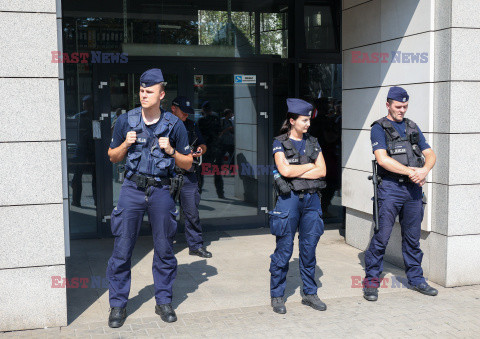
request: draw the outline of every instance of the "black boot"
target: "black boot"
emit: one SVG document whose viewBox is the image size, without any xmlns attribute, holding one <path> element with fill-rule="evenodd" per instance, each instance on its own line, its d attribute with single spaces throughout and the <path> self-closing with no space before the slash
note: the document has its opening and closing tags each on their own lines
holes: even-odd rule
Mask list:
<svg viewBox="0 0 480 339">
<path fill-rule="evenodd" d="M 432 296 L 436 296 L 438 294 L 438 290 L 430 286 L 425 282 L 426 283 L 422 283 L 416 286 L 412 286 L 412 289 L 426 295 Z"/>
<path fill-rule="evenodd" d="M 212 253 L 206 250 L 206 248 L 201 247 L 195 250 L 191 250 L 190 248 L 189 253 L 190 255 L 194 255 L 205 258 L 210 258 L 212 257 Z"/>
<path fill-rule="evenodd" d="M 273 311 L 280 314 L 284 314 L 286 313 L 286 309 L 284 301 L 282 297 L 272 297 L 271 300 L 271 306 L 273 307 Z"/>
<path fill-rule="evenodd" d="M 122 327 L 124 323 L 126 318 L 126 307 L 113 307 L 110 309 L 110 313 L 109 317 L 108 322 L 109 327 L 113 328 L 117 328 Z"/>
<path fill-rule="evenodd" d="M 170 323 L 177 321 L 177 317 L 173 308 L 171 304 L 164 304 L 160 305 L 156 305 L 155 308 L 155 314 L 160 315 L 161 319 L 165 322 Z"/>
<path fill-rule="evenodd" d="M 305 295 L 302 299 L 302 304 L 309 306 L 316 310 L 323 311 L 325 311 L 327 308 L 326 304 L 322 302 L 316 294 L 312 294 L 314 295 Z"/>
<path fill-rule="evenodd" d="M 363 292 L 365 293 L 363 295 L 366 300 L 371 301 L 377 301 L 378 299 L 378 289 L 374 287 L 370 287 L 368 288 L 364 288 Z"/>
</svg>

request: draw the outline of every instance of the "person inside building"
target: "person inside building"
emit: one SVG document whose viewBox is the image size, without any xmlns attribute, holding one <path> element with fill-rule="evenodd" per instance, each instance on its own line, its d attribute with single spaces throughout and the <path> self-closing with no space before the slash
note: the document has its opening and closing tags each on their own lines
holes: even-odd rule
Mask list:
<svg viewBox="0 0 480 339">
<path fill-rule="evenodd" d="M 72 119 L 76 119 L 78 122 L 78 138 L 79 138 L 74 158 L 71 162 L 75 163 L 74 174 L 71 182 L 72 192 L 71 206 L 81 207 L 81 201 L 83 189 L 83 174 L 87 173 L 91 174 L 91 182 L 93 202 L 93 206 L 97 205 L 96 182 L 95 159 L 95 145 L 93 137 L 92 122 L 94 119 L 93 100 L 92 96 L 88 95 L 82 98 L 82 103 L 83 111 L 80 112 L 74 115 Z"/>
<path fill-rule="evenodd" d="M 214 177 L 214 181 L 218 197 L 225 200 L 224 189 L 224 184 L 222 174 L 222 167 L 224 164 L 224 157 L 228 152 L 229 164 L 227 165 L 232 165 L 234 157 L 235 146 L 234 141 L 234 121 L 233 123 L 234 114 L 232 110 L 228 108 L 224 110 L 223 116 L 220 121 L 221 131 L 219 135 L 218 144 L 216 155 L 215 163 L 219 171 L 216 171 Z"/>
<path fill-rule="evenodd" d="M 152 229 L 154 252 L 152 268 L 156 303 L 155 312 L 166 322 L 175 322 L 177 318 L 172 306 L 172 288 L 177 272 L 177 262 L 173 249 L 173 240 L 177 229 L 175 204 L 170 191 L 170 185 L 175 165 L 183 169 L 190 169 L 193 161 L 188 140 L 188 135 L 184 125 L 175 115 L 160 109 L 160 102 L 165 96 L 165 86 L 163 74 L 160 69 L 150 69 L 141 75 L 139 95 L 141 106 L 134 109 L 118 117 L 108 153 L 111 162 L 118 163 L 126 157 L 126 172 L 118 203 L 111 215 L 111 228 L 115 241 L 112 255 L 108 262 L 106 275 L 109 281 L 109 294 L 110 312 L 108 325 L 113 328 L 122 327 L 126 318 L 126 309 L 131 283 L 131 258 L 133 249 L 140 230 L 145 212 L 147 212 Z"/>
<path fill-rule="evenodd" d="M 218 141 L 221 130 L 220 119 L 217 114 L 213 112 L 211 104 L 209 101 L 205 101 L 202 105 L 202 117 L 198 121 L 199 129 L 203 136 L 208 150 L 203 157 L 203 162 L 211 165 L 215 165 L 216 157 L 218 153 Z M 223 193 L 220 189 L 219 182 L 217 179 L 215 183 L 217 194 L 222 199 Z M 203 175 L 200 175 L 199 180 L 199 188 L 201 194 L 203 187 L 204 179 Z"/>
<path fill-rule="evenodd" d="M 419 127 L 411 120 L 404 117 L 407 111 L 409 103 L 409 96 L 406 90 L 400 87 L 391 87 L 388 93 L 386 107 L 388 111 L 388 115 L 374 122 L 371 126 L 371 139 L 373 150 L 377 164 L 377 172 L 381 180 L 377 190 L 378 200 L 378 232 L 374 233 L 369 246 L 365 253 L 365 261 L 364 298 L 369 301 L 376 301 L 378 297 L 378 289 L 383 268 L 383 261 L 386 248 L 397 216 L 399 216 L 402 238 L 402 252 L 409 285 L 415 290 L 426 295 L 435 296 L 439 292 L 434 288 L 428 285 L 424 277 L 421 265 L 423 256 L 420 246 L 421 224 L 423 217 L 422 187 L 425 183 L 426 177 L 436 162 L 436 155 L 428 144 Z"/>
<path fill-rule="evenodd" d="M 299 262 L 304 294 L 302 303 L 320 311 L 326 310 L 326 306 L 317 295 L 317 285 L 315 279 L 316 257 L 315 253 L 317 244 L 324 231 L 319 191 L 324 185 L 322 179 L 326 174 L 326 166 L 318 140 L 307 133 L 313 108 L 311 104 L 299 99 L 289 98 L 287 102 L 288 108 L 287 118 L 281 128 L 279 136 L 274 139 L 273 146 L 273 151 L 276 168 L 274 172 L 275 187 L 278 197 L 274 210 L 269 212 L 271 233 L 276 236 L 276 250 L 271 256 L 270 274 L 271 304 L 274 312 L 282 314 L 286 313 L 284 297 L 289 261 L 292 255 L 295 235 L 298 229 L 299 237 Z"/>
<path fill-rule="evenodd" d="M 183 122 L 188 133 L 188 138 L 194 160 L 191 168 L 187 170 L 183 169 L 175 165 L 175 172 L 183 177 L 183 183 L 180 192 L 180 204 L 185 222 L 185 234 L 189 250 L 189 254 L 205 258 L 211 258 L 212 254 L 203 245 L 202 228 L 200 223 L 199 210 L 200 196 L 197 177 L 196 173 L 199 169 L 199 163 L 198 159 L 208 150 L 203 139 L 202 135 L 194 121 L 188 119 L 189 114 L 195 114 L 189 99 L 183 96 L 179 96 L 172 101 L 171 112 Z"/>
</svg>

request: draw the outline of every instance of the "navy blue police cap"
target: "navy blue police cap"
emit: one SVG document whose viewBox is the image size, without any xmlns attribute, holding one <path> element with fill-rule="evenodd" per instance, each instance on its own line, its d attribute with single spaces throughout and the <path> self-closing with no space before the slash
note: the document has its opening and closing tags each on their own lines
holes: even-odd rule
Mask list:
<svg viewBox="0 0 480 339">
<path fill-rule="evenodd" d="M 190 100 L 187 98 L 183 96 L 178 96 L 172 101 L 172 105 L 174 105 L 178 107 L 185 113 L 190 114 L 194 114 L 194 109 L 192 108 L 192 104 Z"/>
<path fill-rule="evenodd" d="M 92 101 L 92 96 L 90 95 L 85 95 L 82 99 L 83 102 L 90 101 L 88 102 Z"/>
<path fill-rule="evenodd" d="M 150 87 L 156 84 L 164 82 L 164 78 L 161 70 L 156 68 L 154 68 L 146 71 L 141 75 L 140 80 L 140 86 L 143 87 Z"/>
<path fill-rule="evenodd" d="M 387 97 L 387 99 L 390 99 L 401 102 L 408 102 L 409 100 L 409 96 L 406 90 L 401 87 L 396 87 L 396 86 L 390 88 Z"/>
<path fill-rule="evenodd" d="M 311 116 L 313 110 L 313 106 L 309 103 L 303 100 L 295 98 L 288 98 L 287 100 L 288 112 L 304 116 Z"/>
</svg>

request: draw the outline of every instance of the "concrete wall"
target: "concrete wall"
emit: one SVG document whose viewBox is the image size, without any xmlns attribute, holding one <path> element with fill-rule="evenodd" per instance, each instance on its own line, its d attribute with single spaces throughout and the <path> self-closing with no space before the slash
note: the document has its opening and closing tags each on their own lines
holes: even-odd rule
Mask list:
<svg viewBox="0 0 480 339">
<path fill-rule="evenodd" d="M 64 202 L 67 197 L 64 182 L 66 171 L 62 171 L 62 155 L 64 148 L 60 103 L 59 66 L 51 63 L 51 51 L 58 50 L 57 27 L 61 23 L 56 15 L 60 12 L 55 0 L 45 0 L 33 2 L 13 0 L 0 2 L 0 34 L 2 41 L 0 48 L 0 160 L 0 185 L 2 192 L 0 199 L 0 331 L 67 325 L 66 289 L 51 289 L 51 276 L 65 276 Z"/>
<path fill-rule="evenodd" d="M 432 220 L 435 225 L 431 248 L 436 248 L 437 256 L 432 256 L 431 262 L 440 268 L 432 273 L 432 278 L 442 282 L 445 286 L 454 286 L 480 283 L 480 226 L 477 215 L 477 210 L 480 203 L 480 180 L 478 150 L 480 146 L 480 121 L 472 116 L 473 111 L 469 103 L 477 101 L 480 88 L 480 71 L 478 67 L 477 48 L 471 44 L 480 38 L 480 2 L 473 0 L 459 0 L 443 1 L 437 0 L 435 13 L 437 36 L 435 44 L 436 56 L 435 87 L 434 141 L 437 145 L 437 152 L 439 156 L 438 169 L 433 173 L 434 193 Z"/>
<path fill-rule="evenodd" d="M 407 116 L 418 123 L 438 157 L 437 165 L 427 179 L 427 184 L 424 189 L 428 202 L 422 229 L 422 249 L 425 254 L 423 264 L 425 275 L 431 280 L 446 286 L 453 286 L 480 283 L 480 233 L 480 226 L 475 220 L 475 207 L 480 201 L 480 174 L 472 169 L 478 167 L 476 154 L 480 144 L 480 121 L 471 118 L 468 103 L 478 96 L 480 73 L 475 66 L 475 53 L 469 42 L 476 40 L 480 34 L 479 1 L 445 0 L 407 0 L 403 1 L 387 0 L 356 1 L 343 0 L 343 101 L 344 105 L 343 132 L 343 205 L 347 207 L 346 232 L 347 243 L 363 250 L 368 246 L 373 231 L 371 198 L 373 194 L 372 184 L 366 179 L 371 169 L 372 156 L 369 136 L 369 125 L 375 120 L 386 115 L 385 101 L 388 88 L 393 85 L 401 85 L 410 93 L 410 104 Z M 397 63 L 387 62 L 354 63 L 351 56 L 353 51 L 384 53 L 395 51 L 414 53 L 428 53 L 428 63 Z M 388 247 L 386 260 L 402 266 L 400 228 L 397 222 Z"/>
</svg>

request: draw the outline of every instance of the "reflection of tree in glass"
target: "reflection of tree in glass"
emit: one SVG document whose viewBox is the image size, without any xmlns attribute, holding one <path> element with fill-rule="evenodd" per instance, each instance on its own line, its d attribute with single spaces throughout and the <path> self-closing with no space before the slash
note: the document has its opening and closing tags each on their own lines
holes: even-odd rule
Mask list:
<svg viewBox="0 0 480 339">
<path fill-rule="evenodd" d="M 199 13 L 199 45 L 211 45 L 220 41 L 227 46 L 233 42 L 232 36 L 228 39 L 225 33 L 228 31 L 223 28 L 227 27 L 228 19 L 228 13 L 225 11 L 207 11 L 201 10 Z M 243 12 L 232 12 L 231 17 L 232 23 L 239 32 L 243 33 L 252 45 L 254 45 L 254 32 L 255 26 L 253 13 Z M 230 30 L 229 34 L 234 34 L 234 30 Z M 219 36 L 219 32 L 224 34 Z"/>
<path fill-rule="evenodd" d="M 283 13 L 261 13 L 260 18 L 261 18 L 260 22 L 261 42 L 260 41 L 261 49 L 261 54 L 267 54 L 282 55 L 282 57 L 286 57 L 287 38 L 286 18 Z"/>
<path fill-rule="evenodd" d="M 212 45 L 216 44 L 225 45 L 232 45 L 234 40 L 233 37 L 236 33 L 242 34 L 248 41 L 251 46 L 255 46 L 255 14 L 252 12 L 231 12 L 231 28 L 228 24 L 228 13 L 225 11 L 202 11 L 199 11 L 199 45 Z M 286 28 L 285 15 L 281 13 L 261 13 L 260 17 L 261 51 L 262 54 L 274 54 L 283 55 L 283 51 L 286 46 Z"/>
</svg>

